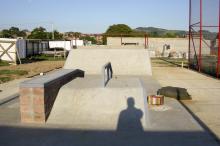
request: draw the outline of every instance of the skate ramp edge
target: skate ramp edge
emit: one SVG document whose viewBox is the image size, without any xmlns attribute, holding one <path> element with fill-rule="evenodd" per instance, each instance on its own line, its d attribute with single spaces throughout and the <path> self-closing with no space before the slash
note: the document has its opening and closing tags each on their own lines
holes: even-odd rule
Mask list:
<svg viewBox="0 0 220 146">
<path fill-rule="evenodd" d="M 64 69 L 80 69 L 86 72 L 84 73 L 87 74 L 101 74 L 102 70 L 102 66 L 108 62 L 111 62 L 114 75 L 152 75 L 151 63 L 150 61 L 149 52 L 146 50 L 142 49 L 121 49 L 118 48 L 114 49 L 75 49 L 71 50 L 64 66 Z"/>
</svg>

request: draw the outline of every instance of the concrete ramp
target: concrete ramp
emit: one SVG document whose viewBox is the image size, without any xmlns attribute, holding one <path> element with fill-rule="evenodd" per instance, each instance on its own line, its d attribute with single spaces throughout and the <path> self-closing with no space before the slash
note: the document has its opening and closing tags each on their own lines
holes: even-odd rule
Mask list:
<svg viewBox="0 0 220 146">
<path fill-rule="evenodd" d="M 59 93 L 54 105 L 50 116 L 47 123 L 54 124 L 70 125 L 71 127 L 79 129 L 112 130 L 116 130 L 121 127 L 129 129 L 133 125 L 131 124 L 126 126 L 126 123 L 129 124 L 130 118 L 136 117 L 136 120 L 140 122 L 138 125 L 143 131 L 145 127 L 145 122 L 146 116 L 144 103 L 143 90 L 142 86 L 138 78 L 120 78 L 109 80 L 108 88 L 104 88 L 100 86 L 100 76 L 86 76 L 85 79 L 77 79 L 69 83 L 62 87 Z M 131 97 L 134 102 L 134 107 L 128 107 L 127 102 Z M 121 117 L 123 113 L 129 113 L 129 115 Z M 139 118 L 135 116 L 139 114 Z M 125 124 L 120 124 L 124 122 Z"/>
<path fill-rule="evenodd" d="M 65 69 L 79 69 L 84 70 L 86 74 L 101 74 L 101 70 L 103 65 L 108 62 L 111 62 L 114 74 L 115 75 L 152 75 L 151 64 L 150 60 L 149 53 L 147 50 L 143 49 L 124 49 L 116 48 L 114 49 L 79 49 L 71 50 L 66 62 L 64 66 Z"/>
<path fill-rule="evenodd" d="M 148 51 L 143 49 L 123 49 L 118 48 L 114 49 L 79 49 L 71 50 L 63 69 L 79 69 L 85 71 L 85 78 L 76 79 L 67 84 L 60 89 L 47 123 L 53 124 L 70 125 L 74 128 L 83 129 L 96 129 L 115 130 L 121 127 L 122 124 L 124 129 L 131 129 L 131 126 L 140 125 L 134 129 L 145 129 L 146 109 L 146 94 L 142 84 L 139 78 L 141 76 L 152 75 L 151 64 Z M 103 87 L 103 81 L 102 68 L 107 62 L 111 62 L 114 76 L 108 83 L 106 88 Z M 129 124 L 129 121 L 134 121 L 138 124 Z M 128 106 L 131 100 L 133 101 L 133 106 Z"/>
</svg>

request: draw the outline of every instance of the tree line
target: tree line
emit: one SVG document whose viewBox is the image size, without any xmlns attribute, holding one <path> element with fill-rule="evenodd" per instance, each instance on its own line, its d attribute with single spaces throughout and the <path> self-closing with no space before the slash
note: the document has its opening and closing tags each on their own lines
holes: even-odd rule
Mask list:
<svg viewBox="0 0 220 146">
<path fill-rule="evenodd" d="M 0 34 L 0 37 L 7 38 L 16 38 L 21 37 L 27 39 L 40 39 L 44 40 L 53 39 L 58 40 L 63 39 L 63 34 L 59 32 L 56 30 L 55 30 L 52 32 L 47 32 L 47 30 L 45 28 L 41 27 L 34 28 L 30 33 L 28 30 L 21 30 L 17 27 L 12 27 L 8 29 L 3 29 Z"/>
<path fill-rule="evenodd" d="M 51 32 L 47 32 L 47 30 L 43 27 L 39 27 L 35 28 L 30 32 L 27 30 L 21 30 L 17 27 L 12 27 L 8 29 L 3 29 L 0 33 L 0 37 L 7 38 L 16 38 L 21 37 L 25 39 L 33 39 L 50 40 L 52 39 L 57 40 L 62 40 L 66 38 L 66 37 L 75 38 L 75 37 L 79 39 L 87 41 L 91 41 L 92 44 L 96 44 L 97 42 L 95 38 L 90 36 L 85 36 L 81 34 L 83 33 L 77 32 L 68 32 L 64 34 L 59 32 L 56 30 L 55 29 L 53 33 Z"/>
<path fill-rule="evenodd" d="M 93 43 L 91 44 L 97 44 L 97 41 L 95 37 L 94 36 L 84 35 L 82 33 L 78 32 L 71 32 L 61 33 L 56 30 L 53 31 L 55 32 L 48 32 L 45 28 L 41 27 L 34 28 L 32 31 L 24 30 L 20 30 L 19 28 L 15 27 L 10 27 L 12 28 L 2 30 L 0 33 L 0 37 L 9 38 L 13 38 L 22 37 L 26 39 L 32 39 L 51 40 L 51 39 L 58 40 L 62 40 L 66 38 L 76 38 L 74 37 L 81 39 L 81 40 L 90 41 Z M 116 24 L 109 26 L 103 35 L 103 39 L 101 43 L 106 44 L 106 40 L 107 36 L 118 37 L 143 37 L 146 35 L 149 37 L 157 37 L 172 38 L 179 37 L 178 34 L 171 32 L 170 32 L 163 34 L 159 33 L 159 31 L 152 31 L 148 32 L 140 30 L 133 29 L 127 25 L 125 24 Z"/>
<path fill-rule="evenodd" d="M 110 27 L 106 30 L 105 35 L 108 36 L 113 36 L 120 37 L 118 36 L 137 37 L 142 37 L 146 35 L 149 37 L 161 37 L 168 38 L 183 37 L 179 34 L 171 31 L 164 32 L 166 33 L 162 33 L 161 34 L 160 29 L 156 30 L 143 30 L 133 29 L 127 25 L 125 24 L 116 24 L 109 26 Z"/>
</svg>

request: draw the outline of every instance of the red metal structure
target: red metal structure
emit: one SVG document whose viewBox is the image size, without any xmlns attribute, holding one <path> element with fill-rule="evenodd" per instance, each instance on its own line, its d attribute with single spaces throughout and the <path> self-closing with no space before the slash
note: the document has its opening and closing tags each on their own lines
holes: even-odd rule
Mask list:
<svg viewBox="0 0 220 146">
<path fill-rule="evenodd" d="M 220 74 L 220 34 L 219 36 L 220 30 L 220 0 L 189 0 L 190 4 L 189 9 L 189 15 L 190 13 L 189 20 L 189 64 L 190 68 L 198 70 L 199 72 L 203 72 L 219 78 Z"/>
</svg>

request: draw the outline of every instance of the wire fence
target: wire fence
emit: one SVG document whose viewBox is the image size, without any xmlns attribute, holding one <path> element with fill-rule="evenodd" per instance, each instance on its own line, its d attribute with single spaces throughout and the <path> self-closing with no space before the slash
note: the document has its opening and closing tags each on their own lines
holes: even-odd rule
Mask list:
<svg viewBox="0 0 220 146">
<path fill-rule="evenodd" d="M 220 27 L 220 0 L 190 0 L 190 7 L 189 28 L 189 64 L 190 68 L 194 69 L 199 71 L 216 77 L 219 78 L 220 72 L 220 45 L 219 41 L 220 35 L 219 37 Z"/>
</svg>

